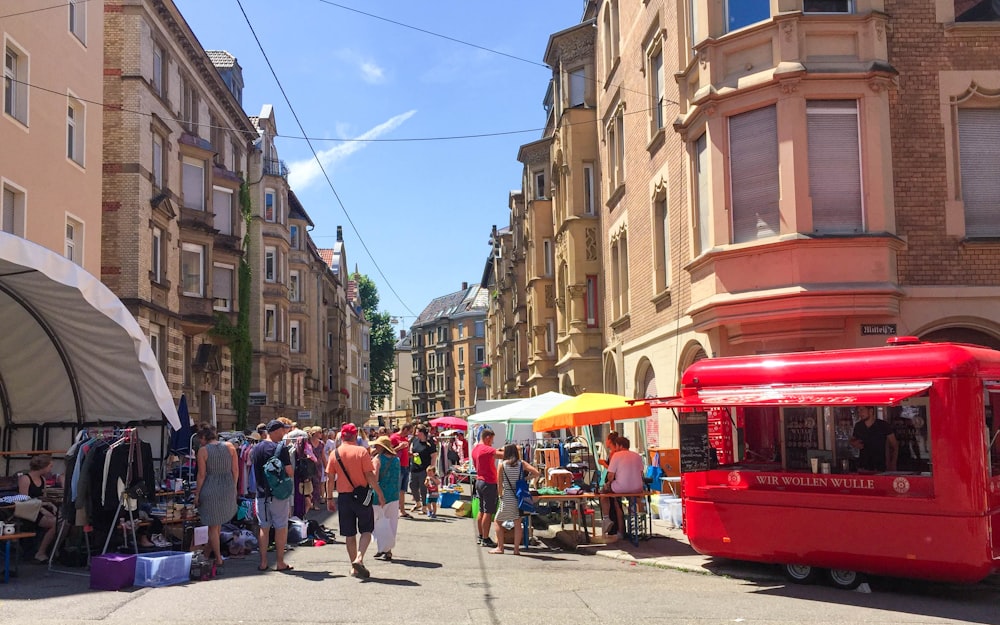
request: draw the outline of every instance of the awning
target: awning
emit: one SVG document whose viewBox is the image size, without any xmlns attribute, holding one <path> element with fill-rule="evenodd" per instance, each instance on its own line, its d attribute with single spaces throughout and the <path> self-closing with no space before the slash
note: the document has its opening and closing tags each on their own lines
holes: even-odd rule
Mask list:
<svg viewBox="0 0 1000 625">
<path fill-rule="evenodd" d="M 0 416 L 4 425 L 59 423 L 118 423 L 159 420 L 165 416 L 172 427 L 180 428 L 174 401 L 142 329 L 123 303 L 99 280 L 79 266 L 44 247 L 11 234 L 0 232 Z"/>
<path fill-rule="evenodd" d="M 893 383 L 851 383 L 812 385 L 779 385 L 759 387 L 692 389 L 690 394 L 660 402 L 652 402 L 656 408 L 743 406 L 824 405 L 891 405 L 926 391 L 933 383 L 928 380 L 913 380 Z"/>
</svg>

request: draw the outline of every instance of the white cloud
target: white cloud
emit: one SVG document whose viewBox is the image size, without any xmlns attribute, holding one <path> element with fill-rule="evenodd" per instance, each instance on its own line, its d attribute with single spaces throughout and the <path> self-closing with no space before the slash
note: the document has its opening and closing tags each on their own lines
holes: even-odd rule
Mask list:
<svg viewBox="0 0 1000 625">
<path fill-rule="evenodd" d="M 385 82 L 385 70 L 373 60 L 356 51 L 347 49 L 342 49 L 334 52 L 334 57 L 348 64 L 355 66 L 364 82 L 371 84 L 380 84 Z"/>
<path fill-rule="evenodd" d="M 367 146 L 366 140 L 376 139 L 396 129 L 416 113 L 415 109 L 396 116 L 384 122 L 355 137 L 356 140 L 339 144 L 327 150 L 318 151 L 318 158 L 327 174 L 335 164 Z M 296 191 L 302 191 L 311 185 L 322 177 L 322 170 L 315 158 L 290 163 L 289 185 Z"/>
<path fill-rule="evenodd" d="M 370 84 L 378 84 L 384 81 L 384 74 L 383 69 L 371 61 L 365 61 L 361 63 L 360 68 L 363 80 Z"/>
</svg>

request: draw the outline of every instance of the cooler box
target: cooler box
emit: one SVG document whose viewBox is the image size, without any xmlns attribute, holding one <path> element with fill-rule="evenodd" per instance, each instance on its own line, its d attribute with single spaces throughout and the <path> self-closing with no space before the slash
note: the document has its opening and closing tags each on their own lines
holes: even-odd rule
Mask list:
<svg viewBox="0 0 1000 625">
<path fill-rule="evenodd" d="M 134 584 L 138 586 L 157 587 L 183 583 L 189 581 L 191 568 L 192 552 L 179 552 L 164 551 L 137 555 L 134 579 Z"/>
<path fill-rule="evenodd" d="M 97 555 L 91 559 L 90 582 L 90 588 L 97 590 L 119 590 L 131 587 L 135 580 L 137 556 L 133 554 L 112 554 Z"/>
<path fill-rule="evenodd" d="M 438 505 L 443 508 L 449 508 L 460 498 L 460 493 L 454 492 L 441 492 L 438 496 Z"/>
<path fill-rule="evenodd" d="M 669 523 L 675 528 L 683 528 L 683 512 L 682 503 L 680 498 L 665 496 L 662 495 L 658 497 L 659 515 L 660 519 Z"/>
</svg>

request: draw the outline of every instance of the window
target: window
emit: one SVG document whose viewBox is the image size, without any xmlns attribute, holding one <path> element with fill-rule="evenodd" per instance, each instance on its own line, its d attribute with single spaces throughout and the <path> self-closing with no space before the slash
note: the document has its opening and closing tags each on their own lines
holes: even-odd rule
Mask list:
<svg viewBox="0 0 1000 625">
<path fill-rule="evenodd" d="M 483 338 L 485 334 L 485 321 L 475 321 L 474 332 L 474 336 L 477 338 Z"/>
<path fill-rule="evenodd" d="M 299 249 L 299 227 L 296 225 L 290 225 L 289 231 L 290 233 L 290 247 L 295 250 Z"/>
<path fill-rule="evenodd" d="M 694 45 L 700 40 L 698 36 L 698 21 L 697 5 L 702 0 L 688 0 L 688 18 L 689 16 L 688 28 L 689 46 L 693 49 Z"/>
<path fill-rule="evenodd" d="M 584 213 L 588 215 L 595 215 L 594 178 L 594 168 L 593 164 L 583 164 L 583 177 L 584 209 Z"/>
<path fill-rule="evenodd" d="M 199 160 L 184 156 L 182 168 L 182 189 L 184 204 L 186 208 L 203 211 L 205 210 L 205 165 L 204 161 Z"/>
<path fill-rule="evenodd" d="M 543 239 L 543 264 L 544 276 L 549 277 L 553 276 L 553 269 L 554 259 L 551 239 Z"/>
<path fill-rule="evenodd" d="M 182 291 L 184 295 L 194 297 L 204 297 L 204 278 L 203 274 L 204 246 L 183 242 L 181 256 Z"/>
<path fill-rule="evenodd" d="M 648 62 L 650 105 L 651 123 L 653 134 L 665 127 L 665 91 L 662 41 L 657 40 L 649 55 Z"/>
<path fill-rule="evenodd" d="M 83 265 L 83 237 L 84 231 L 82 222 L 67 215 L 65 227 L 65 257 L 69 260 L 79 265 Z"/>
<path fill-rule="evenodd" d="M 8 44 L 5 48 L 4 75 L 4 112 L 24 125 L 28 125 L 28 59 L 26 53 L 13 47 Z"/>
<path fill-rule="evenodd" d="M 272 189 L 265 189 L 264 210 L 264 215 L 265 221 L 274 223 L 275 219 L 275 191 Z"/>
<path fill-rule="evenodd" d="M 84 163 L 85 139 L 85 129 L 86 125 L 85 114 L 85 109 L 83 103 L 72 97 L 69 97 L 67 103 L 67 136 L 66 153 L 67 157 L 83 167 Z"/>
<path fill-rule="evenodd" d="M 327 336 L 327 347 L 332 349 L 333 345 L 333 333 L 328 331 Z"/>
<path fill-rule="evenodd" d="M 475 346 L 475 362 L 478 364 L 483 363 L 485 359 L 485 346 Z"/>
<path fill-rule="evenodd" d="M 612 0 L 607 2 L 603 20 L 604 49 L 605 61 L 605 73 L 610 74 L 620 54 L 619 49 L 619 21 L 618 2 L 621 0 Z"/>
<path fill-rule="evenodd" d="M 555 354 L 555 322 L 552 320 L 548 320 L 546 324 L 545 339 L 545 345 L 546 353 L 551 356 Z"/>
<path fill-rule="evenodd" d="M 665 194 L 654 200 L 653 223 L 654 247 L 654 274 L 655 284 L 654 293 L 659 293 L 668 290 L 670 286 L 670 232 L 667 200 Z"/>
<path fill-rule="evenodd" d="M 87 8 L 87 4 L 88 0 L 72 0 L 68 3 L 69 17 L 69 30 L 81 43 L 86 44 Z"/>
<path fill-rule="evenodd" d="M 267 341 L 276 341 L 276 309 L 274 305 L 265 305 L 264 312 L 264 339 Z"/>
<path fill-rule="evenodd" d="M 182 106 L 181 115 L 181 120 L 188 132 L 194 133 L 198 133 L 198 98 L 194 88 L 190 81 L 186 79 L 182 79 L 181 86 L 181 102 Z"/>
<path fill-rule="evenodd" d="M 851 13 L 853 10 L 853 4 L 852 0 L 804 0 L 803 5 L 803 12 L 808 13 Z"/>
<path fill-rule="evenodd" d="M 777 235 L 780 231 L 779 220 L 779 186 L 776 106 L 767 107 L 732 116 L 729 120 L 733 243 L 740 243 L 757 240 Z"/>
<path fill-rule="evenodd" d="M 534 174 L 534 195 L 535 199 L 543 199 L 546 197 L 545 190 L 545 176 L 544 171 L 536 171 Z"/>
<path fill-rule="evenodd" d="M 726 0 L 727 33 L 765 20 L 771 19 L 770 8 L 771 0 Z"/>
<path fill-rule="evenodd" d="M 25 191 L 15 187 L 8 183 L 4 183 L 2 193 L 2 213 L 0 213 L 0 230 L 7 233 L 23 237 L 24 233 L 26 198 Z"/>
<path fill-rule="evenodd" d="M 585 104 L 585 68 L 580 68 L 573 70 L 569 73 L 569 107 L 581 106 Z"/>
<path fill-rule="evenodd" d="M 152 180 L 154 190 L 158 191 L 164 189 L 164 147 L 165 141 L 159 134 L 154 132 L 152 135 Z"/>
<path fill-rule="evenodd" d="M 464 366 L 464 347 L 459 347 L 458 350 L 458 366 Z"/>
<path fill-rule="evenodd" d="M 162 268 L 163 236 L 161 228 L 153 227 L 152 230 L 151 253 L 151 277 L 152 281 L 159 283 L 163 281 Z"/>
<path fill-rule="evenodd" d="M 275 282 L 276 278 L 276 257 L 277 255 L 276 248 L 272 247 L 265 247 L 264 264 L 264 279 L 268 282 Z"/>
<path fill-rule="evenodd" d="M 862 232 L 863 226 L 861 169 L 857 102 L 853 100 L 839 101 L 807 101 L 807 123 L 810 192 L 813 211 L 813 232 L 824 234 L 846 234 Z"/>
<path fill-rule="evenodd" d="M 165 72 L 164 74 L 165 62 L 165 57 L 163 47 L 158 43 L 153 41 L 153 60 L 152 83 L 153 91 L 161 97 L 165 97 L 166 93 Z"/>
<path fill-rule="evenodd" d="M 464 337 L 464 324 L 460 323 L 457 326 L 457 331 L 458 339 L 463 339 Z"/>
<path fill-rule="evenodd" d="M 598 323 L 598 284 L 596 275 L 586 275 L 586 321 L 587 327 L 597 327 Z"/>
<path fill-rule="evenodd" d="M 235 268 L 231 265 L 216 263 L 213 268 L 213 281 L 212 285 L 213 295 L 213 306 L 214 310 L 223 311 L 229 311 L 233 310 L 233 299 Z"/>
<path fill-rule="evenodd" d="M 300 291 L 300 275 L 298 270 L 291 270 L 289 277 L 289 300 L 293 302 L 297 302 L 301 300 Z"/>
<path fill-rule="evenodd" d="M 612 244 L 611 253 L 612 301 L 614 319 L 618 319 L 629 313 L 629 286 L 627 236 L 623 233 Z"/>
<path fill-rule="evenodd" d="M 1000 204 L 996 201 L 1000 194 L 1000 178 L 997 174 L 1000 169 L 1000 143 L 996 143 L 1000 135 L 1000 109 L 979 109 L 959 108 L 958 114 L 959 158 L 960 163 L 961 189 L 965 215 L 965 229 L 967 237 L 1000 237 Z"/>
<path fill-rule="evenodd" d="M 290 324 L 289 340 L 290 352 L 300 352 L 300 321 L 296 320 L 292 320 Z"/>
<path fill-rule="evenodd" d="M 213 187 L 213 197 L 214 227 L 222 234 L 229 235 L 233 235 L 233 203 L 234 195 L 233 190 L 221 187 Z"/>
<path fill-rule="evenodd" d="M 697 191 L 697 221 L 696 228 L 697 232 L 698 254 L 704 253 L 712 247 L 710 235 L 711 214 L 709 184 L 709 170 L 710 156 L 707 139 L 707 133 L 703 133 L 695 142 L 695 158 L 694 165 L 696 182 L 695 187 Z"/>
<path fill-rule="evenodd" d="M 620 104 L 606 129 L 606 139 L 608 154 L 609 195 L 614 193 L 617 188 L 624 183 L 624 135 L 623 108 Z"/>
<path fill-rule="evenodd" d="M 163 332 L 162 327 L 158 324 L 150 324 L 149 333 L 149 340 L 150 348 L 162 372 L 163 369 L 164 353 Z"/>
</svg>

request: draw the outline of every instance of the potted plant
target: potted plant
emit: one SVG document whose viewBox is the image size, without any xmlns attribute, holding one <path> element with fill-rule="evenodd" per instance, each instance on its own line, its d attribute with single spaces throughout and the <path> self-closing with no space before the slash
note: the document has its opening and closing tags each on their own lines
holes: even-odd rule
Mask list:
<svg viewBox="0 0 1000 625">
<path fill-rule="evenodd" d="M 482 375 L 487 377 L 490 375 L 491 371 L 491 365 L 488 363 L 484 363 L 479 371 L 483 374 Z"/>
</svg>

